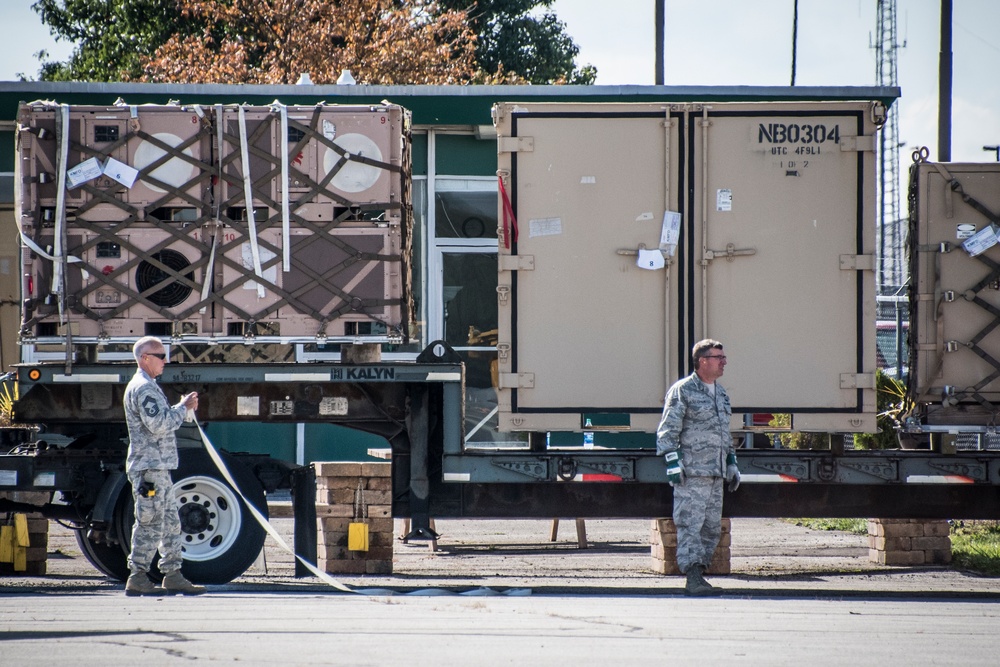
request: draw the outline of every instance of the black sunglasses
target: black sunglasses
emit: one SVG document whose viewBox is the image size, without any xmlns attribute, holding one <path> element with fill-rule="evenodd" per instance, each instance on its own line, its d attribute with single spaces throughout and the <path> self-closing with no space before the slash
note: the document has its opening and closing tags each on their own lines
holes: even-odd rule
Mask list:
<svg viewBox="0 0 1000 667">
<path fill-rule="evenodd" d="M 144 353 L 144 355 L 152 356 L 157 358 L 161 360 L 166 360 L 168 354 L 164 353 Z"/>
</svg>

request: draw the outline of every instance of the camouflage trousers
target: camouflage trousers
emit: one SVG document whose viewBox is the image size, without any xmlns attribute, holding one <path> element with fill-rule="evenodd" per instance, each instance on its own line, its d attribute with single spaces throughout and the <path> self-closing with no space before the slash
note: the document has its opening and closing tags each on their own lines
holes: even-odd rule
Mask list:
<svg viewBox="0 0 1000 667">
<path fill-rule="evenodd" d="M 683 484 L 673 486 L 673 518 L 677 533 L 677 543 L 676 554 L 678 569 L 685 574 L 692 565 L 700 565 L 707 568 L 720 541 L 723 492 L 723 477 L 710 477 L 688 476 Z"/>
<path fill-rule="evenodd" d="M 182 562 L 182 542 L 177 500 L 172 490 L 173 484 L 169 470 L 130 471 L 127 476 L 132 485 L 136 519 L 131 540 L 131 550 L 128 560 L 128 567 L 132 573 L 149 571 L 153 559 L 158 549 L 160 554 L 158 569 L 164 574 L 180 569 Z M 152 496 L 141 495 L 139 491 L 141 486 L 151 487 L 155 490 Z"/>
</svg>

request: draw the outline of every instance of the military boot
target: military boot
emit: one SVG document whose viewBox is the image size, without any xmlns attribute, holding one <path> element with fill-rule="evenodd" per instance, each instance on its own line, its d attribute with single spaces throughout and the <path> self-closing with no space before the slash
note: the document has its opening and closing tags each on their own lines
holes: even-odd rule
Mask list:
<svg viewBox="0 0 1000 667">
<path fill-rule="evenodd" d="M 721 595 L 723 591 L 714 587 L 705 580 L 703 575 L 704 567 L 699 565 L 693 565 L 687 571 L 686 576 L 685 595 L 700 597 Z"/>
<path fill-rule="evenodd" d="M 166 593 L 175 594 L 198 595 L 206 592 L 206 588 L 202 586 L 197 586 L 186 579 L 179 570 L 165 573 L 162 584 L 163 588 Z"/>
<path fill-rule="evenodd" d="M 126 596 L 134 596 L 163 594 L 164 590 L 156 586 L 149 578 L 145 572 L 135 572 L 128 577 L 125 587 L 125 592 Z"/>
</svg>

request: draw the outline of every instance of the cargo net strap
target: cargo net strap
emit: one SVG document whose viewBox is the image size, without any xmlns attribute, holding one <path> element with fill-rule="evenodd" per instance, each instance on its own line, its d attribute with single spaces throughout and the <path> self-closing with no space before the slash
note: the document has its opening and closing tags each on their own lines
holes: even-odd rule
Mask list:
<svg viewBox="0 0 1000 667">
<path fill-rule="evenodd" d="M 928 378 L 935 378 L 942 368 L 945 354 L 959 350 L 963 347 L 969 349 L 992 367 L 993 371 L 971 386 L 954 390 L 954 393 L 943 397 L 946 402 L 956 403 L 973 400 L 996 417 L 999 409 L 980 392 L 1000 377 L 1000 361 L 979 345 L 986 337 L 1000 326 L 1000 310 L 981 296 L 983 290 L 1000 283 L 1000 264 L 981 253 L 972 257 L 984 265 L 988 271 L 984 277 L 964 291 L 961 296 L 965 301 L 975 304 L 990 316 L 988 323 L 970 339 L 964 342 L 944 340 L 943 309 L 946 303 L 954 300 L 954 293 L 943 292 L 941 288 L 941 255 L 953 251 L 951 244 L 946 243 L 936 246 L 922 246 L 918 249 L 923 252 L 936 252 L 935 263 L 935 319 L 937 326 L 938 357 L 935 368 Z M 947 215 L 951 216 L 953 210 L 952 193 L 957 194 L 962 201 L 981 214 L 992 224 L 1000 224 L 1000 217 L 976 199 L 964 192 L 962 184 L 950 174 L 944 165 L 937 163 L 933 165 L 944 179 L 946 188 L 945 203 Z M 930 399 L 930 386 L 918 390 L 918 402 Z"/>
<path fill-rule="evenodd" d="M 352 201 L 330 185 L 349 164 L 400 175 L 401 165 L 350 152 L 335 142 L 323 105 L 314 107 L 308 124 L 289 117 L 282 105 L 267 107 L 197 107 L 198 130 L 175 146 L 142 128 L 143 108 L 133 109 L 127 132 L 98 148 L 70 139 L 68 150 L 103 164 L 133 142 L 145 142 L 161 155 L 138 170 L 134 181 L 163 194 L 140 204 L 129 203 L 126 184 L 104 177 L 78 185 L 83 203 L 65 212 L 65 230 L 47 225 L 39 201 L 30 202 L 33 231 L 25 243 L 47 279 L 23 319 L 22 336 L 31 338 L 36 324 L 53 321 L 55 303 L 98 324 L 103 335 L 105 325 L 138 304 L 174 324 L 197 314 L 243 320 L 251 333 L 260 321 L 291 311 L 314 322 L 311 335 L 324 339 L 329 323 L 343 317 L 383 324 L 390 336 L 405 337 L 398 318 L 386 316 L 386 312 L 408 312 L 408 290 L 384 286 L 386 263 L 408 265 L 410 208 L 407 201 Z M 301 159 L 307 149 L 317 154 L 325 148 L 339 156 L 327 173 L 317 180 Z M 156 171 L 167 165 L 189 165 L 192 177 L 180 183 L 165 181 Z M 61 270 L 69 273 L 58 282 L 67 286 L 60 298 L 41 296 Z M 287 153 L 272 149 L 276 130 Z M 57 230 L 66 235 L 66 247 L 61 247 Z M 404 280 L 399 268 L 388 272 Z"/>
</svg>

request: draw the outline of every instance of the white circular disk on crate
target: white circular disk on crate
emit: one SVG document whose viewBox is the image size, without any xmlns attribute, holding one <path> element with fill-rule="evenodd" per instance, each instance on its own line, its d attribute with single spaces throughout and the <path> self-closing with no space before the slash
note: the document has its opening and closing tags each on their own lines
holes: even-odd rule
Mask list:
<svg viewBox="0 0 1000 667">
<path fill-rule="evenodd" d="M 375 184 L 382 172 L 380 168 L 354 161 L 351 157 L 358 156 L 382 162 L 382 154 L 378 146 L 371 138 L 359 133 L 349 133 L 338 137 L 334 142 L 349 155 L 348 161 L 331 181 L 333 187 L 343 192 L 356 193 L 364 191 L 370 188 Z M 345 158 L 333 150 L 327 148 L 323 161 L 324 177 Z"/>
</svg>

